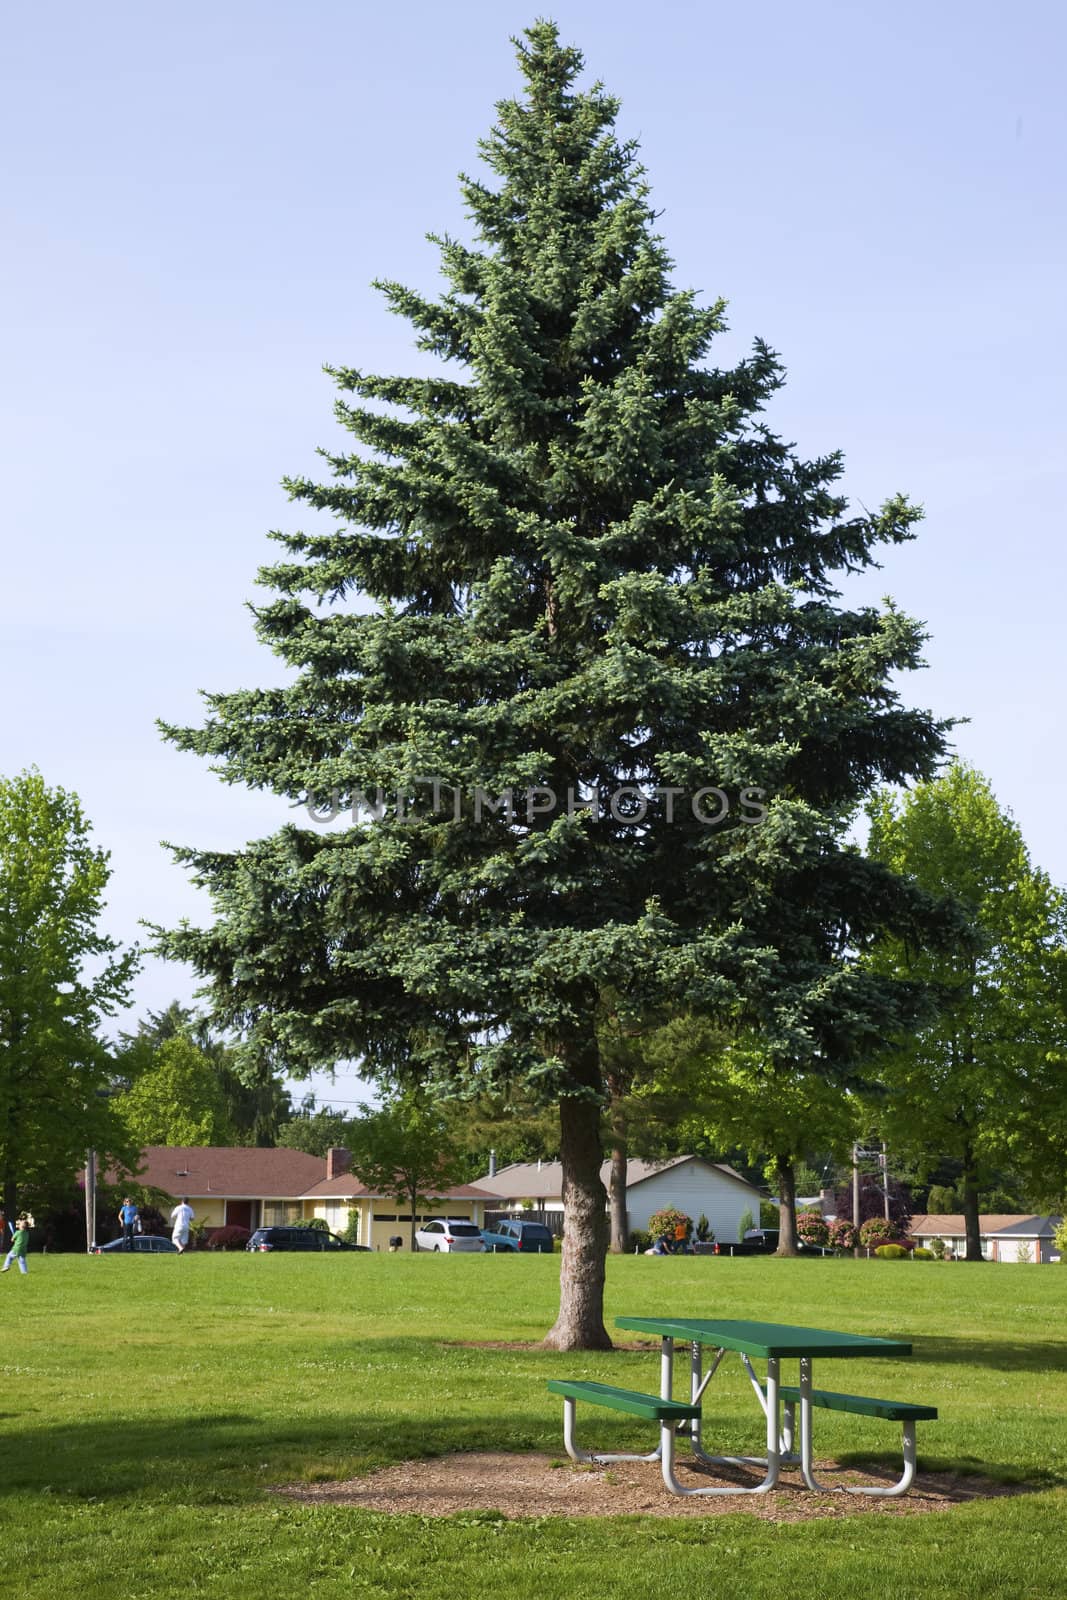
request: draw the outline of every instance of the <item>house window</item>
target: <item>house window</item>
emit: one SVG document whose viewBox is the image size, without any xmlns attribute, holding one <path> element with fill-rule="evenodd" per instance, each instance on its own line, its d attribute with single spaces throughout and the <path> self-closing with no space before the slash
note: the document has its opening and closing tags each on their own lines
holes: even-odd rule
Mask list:
<svg viewBox="0 0 1067 1600">
<path fill-rule="evenodd" d="M 283 1226 L 298 1223 L 302 1217 L 302 1207 L 300 1201 L 263 1201 L 262 1226 Z"/>
</svg>

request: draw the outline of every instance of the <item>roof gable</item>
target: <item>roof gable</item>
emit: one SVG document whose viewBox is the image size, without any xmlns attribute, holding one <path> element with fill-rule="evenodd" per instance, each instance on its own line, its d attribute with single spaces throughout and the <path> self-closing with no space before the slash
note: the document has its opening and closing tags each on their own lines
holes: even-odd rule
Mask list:
<svg viewBox="0 0 1067 1600">
<path fill-rule="evenodd" d="M 562 1195 L 562 1164 L 558 1161 L 537 1163 L 513 1163 L 501 1168 L 494 1174 L 483 1174 L 476 1180 L 479 1187 L 495 1197 L 505 1199 L 559 1199 Z M 757 1189 L 726 1164 L 713 1162 L 690 1153 L 655 1161 L 632 1158 L 627 1161 L 627 1188 L 632 1189 L 661 1175 L 691 1163 L 741 1186 L 752 1194 L 759 1195 Z M 605 1160 L 601 1168 L 601 1178 L 607 1187 L 612 1164 Z"/>
</svg>

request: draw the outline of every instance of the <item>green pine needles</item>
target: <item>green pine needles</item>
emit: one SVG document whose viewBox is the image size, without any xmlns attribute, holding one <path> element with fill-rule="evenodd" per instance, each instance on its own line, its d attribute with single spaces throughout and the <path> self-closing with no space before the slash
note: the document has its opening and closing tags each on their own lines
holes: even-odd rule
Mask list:
<svg viewBox="0 0 1067 1600">
<path fill-rule="evenodd" d="M 215 898 L 215 925 L 164 934 L 162 946 L 206 977 L 216 1014 L 241 1030 L 250 1050 L 298 1073 L 351 1057 L 385 1080 L 496 1090 L 517 1081 L 560 1103 L 568 1220 L 558 1344 L 606 1343 L 598 1311 L 604 1242 L 596 1017 L 602 992 L 638 1017 L 679 1006 L 759 1025 L 771 1060 L 818 1066 L 852 1060 L 918 1003 L 918 990 L 860 969 L 848 958 L 886 925 L 912 933 L 929 909 L 886 870 L 842 845 L 842 822 L 873 784 L 933 773 L 946 728 L 899 703 L 892 675 L 920 665 L 921 629 L 894 610 L 844 609 L 833 585 L 873 561 L 879 545 L 910 538 L 918 511 L 897 497 L 875 515 L 850 516 L 837 488 L 839 456 L 802 462 L 762 419 L 783 372 L 765 344 L 729 371 L 708 362 L 725 313 L 675 289 L 635 145 L 615 137 L 616 101 L 599 87 L 577 89 L 583 59 L 540 22 L 517 43 L 525 97 L 504 102 L 481 151 L 489 176 L 461 180 L 475 240 L 438 239 L 446 290 L 437 301 L 382 283 L 391 307 L 413 325 L 431 375 L 405 378 L 334 369 L 350 449 L 330 455 L 327 482 L 290 481 L 290 494 L 336 519 L 328 531 L 279 535 L 285 557 L 259 575 L 274 597 L 256 612 L 259 635 L 294 671 L 287 688 L 212 695 L 206 727 L 164 730 L 174 743 L 212 758 L 223 776 L 347 818 L 327 827 L 307 817 L 234 854 L 176 851 Z"/>
</svg>

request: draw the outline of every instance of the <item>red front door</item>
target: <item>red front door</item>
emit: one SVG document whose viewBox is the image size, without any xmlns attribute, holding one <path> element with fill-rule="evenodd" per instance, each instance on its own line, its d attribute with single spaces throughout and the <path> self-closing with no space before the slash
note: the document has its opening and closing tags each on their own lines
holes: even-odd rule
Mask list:
<svg viewBox="0 0 1067 1600">
<path fill-rule="evenodd" d="M 252 1229 L 252 1212 L 253 1202 L 249 1200 L 226 1200 L 225 1215 L 226 1224 Z"/>
</svg>

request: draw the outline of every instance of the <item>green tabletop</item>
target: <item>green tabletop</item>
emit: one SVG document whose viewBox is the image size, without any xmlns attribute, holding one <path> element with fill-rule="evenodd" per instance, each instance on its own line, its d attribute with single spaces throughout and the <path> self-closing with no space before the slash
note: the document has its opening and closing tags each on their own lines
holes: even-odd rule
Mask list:
<svg viewBox="0 0 1067 1600">
<path fill-rule="evenodd" d="M 764 1358 L 815 1357 L 903 1356 L 911 1354 L 912 1344 L 900 1340 L 758 1321 L 663 1317 L 617 1317 L 614 1324 L 619 1328 L 686 1342 L 696 1342 Z"/>
</svg>

